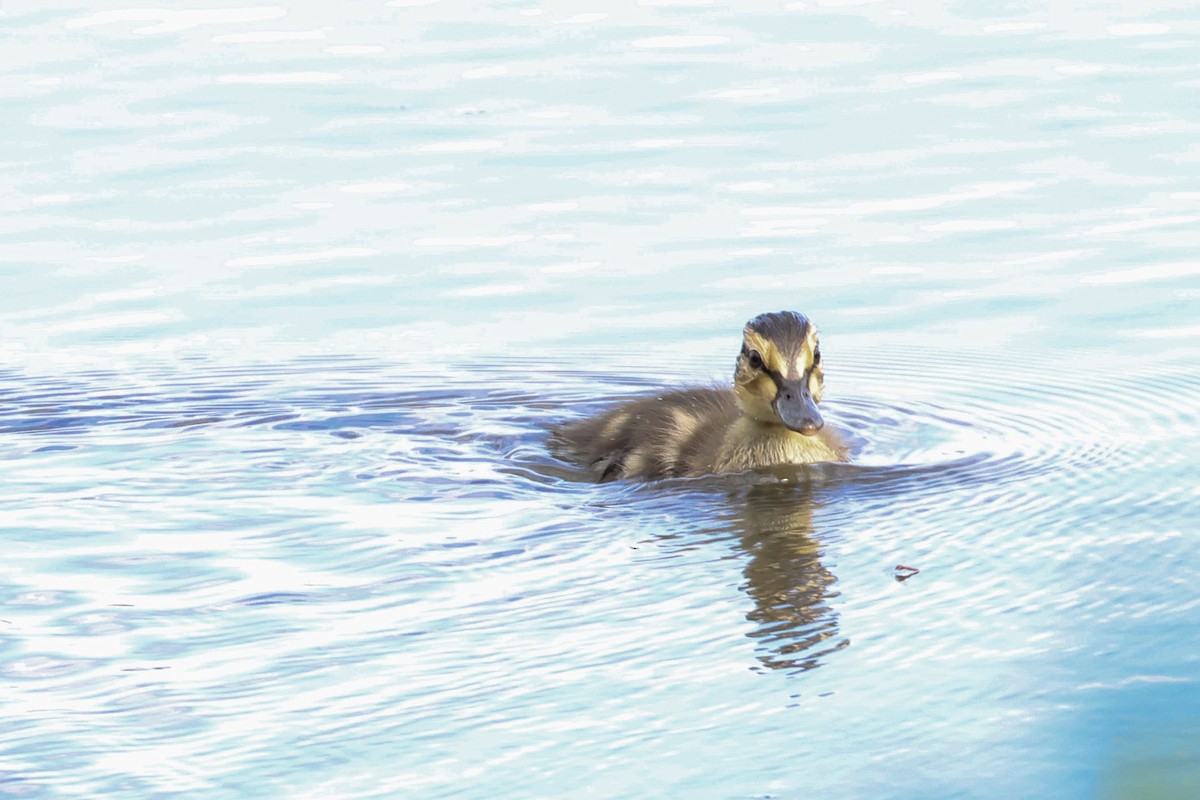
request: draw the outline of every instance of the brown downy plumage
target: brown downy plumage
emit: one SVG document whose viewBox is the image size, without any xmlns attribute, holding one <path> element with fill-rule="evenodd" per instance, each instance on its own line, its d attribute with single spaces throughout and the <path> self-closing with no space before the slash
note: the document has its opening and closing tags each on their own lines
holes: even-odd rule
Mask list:
<svg viewBox="0 0 1200 800">
<path fill-rule="evenodd" d="M 759 315 L 745 325 L 732 388 L 689 388 L 624 403 L 593 418 L 567 424 L 554 431 L 550 445 L 559 455 L 585 466 L 596 479 L 604 481 L 626 478 L 653 479 L 738 471 L 789 464 L 847 460 L 847 451 L 838 434 L 825 426 L 816 404 L 821 400 L 823 377 L 817 327 L 802 314 L 786 311 Z"/>
</svg>

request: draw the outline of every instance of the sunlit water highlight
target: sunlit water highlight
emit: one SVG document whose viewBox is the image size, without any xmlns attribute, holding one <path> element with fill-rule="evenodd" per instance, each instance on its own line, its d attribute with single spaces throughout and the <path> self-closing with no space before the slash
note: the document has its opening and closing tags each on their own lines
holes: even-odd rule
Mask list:
<svg viewBox="0 0 1200 800">
<path fill-rule="evenodd" d="M 522 3 L 395 2 L 174 9 L 19 5 L 3 10 L 0 230 L 0 498 L 0 793 L 26 797 L 1191 797 L 1200 778 L 1197 666 L 1200 357 L 1196 113 L 1196 9 L 1183 3 L 976 12 L 937 3 L 650 3 L 564 11 Z M 744 320 L 783 307 L 805 311 L 823 327 L 829 421 L 849 432 L 855 463 L 645 484 L 592 484 L 545 449 L 553 426 L 662 387 L 728 380 Z"/>
</svg>

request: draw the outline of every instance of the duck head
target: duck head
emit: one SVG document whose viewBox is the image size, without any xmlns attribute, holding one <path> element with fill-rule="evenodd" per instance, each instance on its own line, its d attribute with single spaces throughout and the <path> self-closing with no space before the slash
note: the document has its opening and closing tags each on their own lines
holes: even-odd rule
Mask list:
<svg viewBox="0 0 1200 800">
<path fill-rule="evenodd" d="M 739 406 L 744 414 L 764 424 L 782 425 L 791 430 L 809 436 L 816 434 L 825 424 L 817 407 L 823 392 L 823 374 L 817 327 L 804 315 L 789 310 L 759 315 L 747 323 L 743 332 L 743 341 L 735 369 L 734 386 Z"/>
</svg>

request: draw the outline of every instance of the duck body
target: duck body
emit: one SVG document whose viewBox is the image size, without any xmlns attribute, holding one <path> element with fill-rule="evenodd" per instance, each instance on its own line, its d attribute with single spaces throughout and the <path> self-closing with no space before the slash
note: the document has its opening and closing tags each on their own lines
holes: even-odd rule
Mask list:
<svg viewBox="0 0 1200 800">
<path fill-rule="evenodd" d="M 746 324 L 732 387 L 692 387 L 625 402 L 597 416 L 564 425 L 552 433 L 551 446 L 560 455 L 583 466 L 599 481 L 629 478 L 647 480 L 750 470 L 782 465 L 847 460 L 847 450 L 837 433 L 825 425 L 816 407 L 824 382 L 815 327 L 804 316 L 791 311 L 760 315 Z"/>
</svg>

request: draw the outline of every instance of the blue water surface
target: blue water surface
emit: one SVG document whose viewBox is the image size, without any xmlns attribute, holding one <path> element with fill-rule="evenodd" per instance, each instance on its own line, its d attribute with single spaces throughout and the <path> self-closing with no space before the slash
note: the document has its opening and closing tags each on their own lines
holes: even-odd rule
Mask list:
<svg viewBox="0 0 1200 800">
<path fill-rule="evenodd" d="M 428 0 L 138 5 L 17 1 L 0 10 L 0 684 L 0 794 L 17 797 L 260 798 L 1193 798 L 1200 783 L 1200 488 L 1200 145 L 1200 9 L 1187 2 L 972 4 L 946 2 L 646 0 L 601 4 Z M 828 419 L 854 442 L 855 462 L 771 474 L 596 485 L 546 451 L 552 427 L 664 386 L 728 381 L 746 319 L 781 307 L 807 312 L 822 328 Z"/>
</svg>

